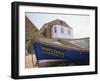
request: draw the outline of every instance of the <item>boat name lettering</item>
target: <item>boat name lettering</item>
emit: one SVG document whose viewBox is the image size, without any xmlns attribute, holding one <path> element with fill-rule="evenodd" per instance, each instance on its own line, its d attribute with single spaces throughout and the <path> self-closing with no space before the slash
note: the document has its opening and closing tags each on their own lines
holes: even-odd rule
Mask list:
<svg viewBox="0 0 100 81">
<path fill-rule="evenodd" d="M 59 50 L 53 49 L 48 47 L 42 46 L 42 54 L 46 54 L 54 56 L 63 57 L 64 57 L 64 52 L 63 52 Z"/>
</svg>

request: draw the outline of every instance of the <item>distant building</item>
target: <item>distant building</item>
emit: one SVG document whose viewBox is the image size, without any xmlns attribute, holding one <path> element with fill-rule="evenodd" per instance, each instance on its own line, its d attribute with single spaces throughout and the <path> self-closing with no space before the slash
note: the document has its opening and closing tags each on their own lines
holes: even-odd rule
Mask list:
<svg viewBox="0 0 100 81">
<path fill-rule="evenodd" d="M 40 29 L 41 35 L 42 33 L 44 37 L 47 38 L 69 38 L 67 39 L 72 38 L 73 38 L 73 29 L 65 22 L 61 20 L 57 19 L 55 20 L 54 20 L 43 25 L 44 26 Z"/>
<path fill-rule="evenodd" d="M 28 17 L 25 16 L 25 27 L 26 39 L 29 39 L 27 40 L 31 39 L 32 39 L 32 38 L 34 34 L 34 33 L 38 31 L 37 27 L 30 21 Z"/>
</svg>

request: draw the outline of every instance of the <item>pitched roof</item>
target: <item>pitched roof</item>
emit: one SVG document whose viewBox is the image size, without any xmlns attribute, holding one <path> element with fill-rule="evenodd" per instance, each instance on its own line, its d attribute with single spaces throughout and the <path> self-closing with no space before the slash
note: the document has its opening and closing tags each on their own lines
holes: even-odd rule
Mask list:
<svg viewBox="0 0 100 81">
<path fill-rule="evenodd" d="M 70 27 L 71 28 L 65 21 L 58 19 L 56 19 L 47 23 L 48 24 L 56 25 L 56 24 L 65 26 L 66 27 Z"/>
<path fill-rule="evenodd" d="M 40 31 L 37 29 L 37 28 L 26 15 L 25 18 L 25 25 L 29 30 L 30 32 L 34 32 L 34 30 Z"/>
<path fill-rule="evenodd" d="M 58 19 L 54 19 L 56 20 L 53 20 L 49 22 L 44 24 L 40 30 L 41 31 L 43 31 L 46 27 L 47 29 L 48 25 L 60 25 L 71 28 L 72 29 L 65 21 Z"/>
</svg>

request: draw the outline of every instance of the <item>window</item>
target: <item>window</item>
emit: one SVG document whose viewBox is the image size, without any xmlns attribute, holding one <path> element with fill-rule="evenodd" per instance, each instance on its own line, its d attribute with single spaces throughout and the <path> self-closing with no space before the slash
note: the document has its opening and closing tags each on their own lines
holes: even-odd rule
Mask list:
<svg viewBox="0 0 100 81">
<path fill-rule="evenodd" d="M 61 28 L 61 32 L 63 35 L 64 31 L 63 27 L 61 27 Z"/>
<path fill-rule="evenodd" d="M 71 35 L 71 32 L 69 28 L 68 31 L 68 35 Z"/>
<path fill-rule="evenodd" d="M 56 25 L 54 28 L 54 31 L 56 34 L 57 30 Z"/>
</svg>

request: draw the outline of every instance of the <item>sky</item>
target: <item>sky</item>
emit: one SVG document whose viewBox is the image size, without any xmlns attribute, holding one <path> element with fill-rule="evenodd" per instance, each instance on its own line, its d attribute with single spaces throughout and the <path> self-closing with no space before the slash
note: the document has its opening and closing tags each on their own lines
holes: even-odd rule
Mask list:
<svg viewBox="0 0 100 81">
<path fill-rule="evenodd" d="M 33 24 L 39 29 L 46 23 L 47 23 L 53 20 L 58 19 L 65 21 L 71 28 L 72 26 L 73 32 L 73 38 L 78 38 L 89 37 L 90 35 L 90 30 L 89 32 L 90 28 L 90 16 L 88 15 L 84 15 L 70 14 L 56 14 L 48 13 L 44 13 L 40 12 L 42 13 L 30 12 L 26 12 L 25 15 L 26 16 L 30 19 Z"/>
</svg>

